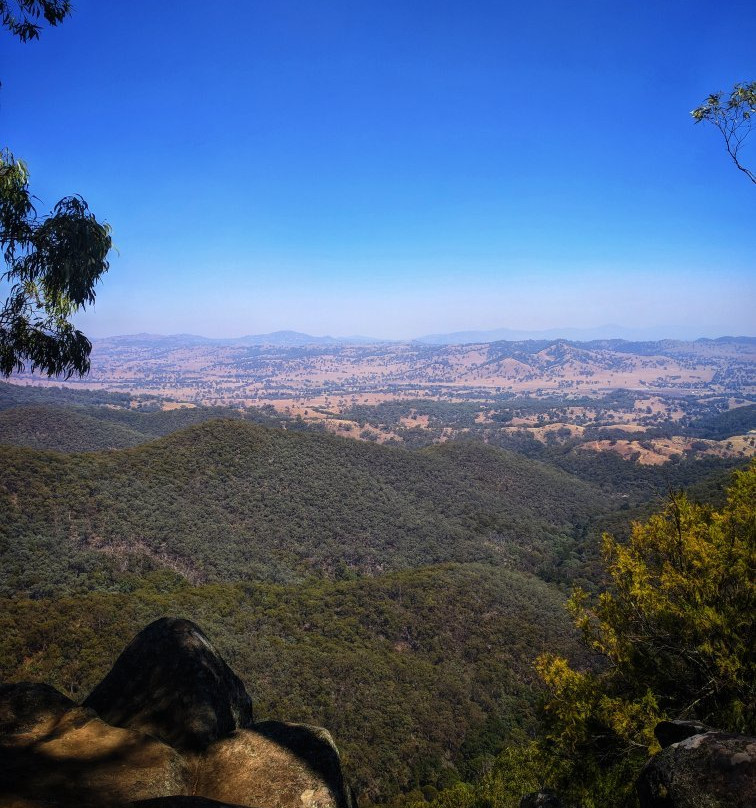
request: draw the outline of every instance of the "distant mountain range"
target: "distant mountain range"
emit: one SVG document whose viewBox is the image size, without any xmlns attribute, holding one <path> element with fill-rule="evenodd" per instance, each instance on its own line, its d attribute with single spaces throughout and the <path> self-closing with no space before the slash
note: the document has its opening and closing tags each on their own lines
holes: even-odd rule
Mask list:
<svg viewBox="0 0 756 808">
<path fill-rule="evenodd" d="M 226 346 L 249 347 L 256 346 L 289 347 L 417 343 L 429 345 L 455 345 L 489 343 L 501 341 L 517 342 L 531 340 L 546 341 L 563 340 L 585 342 L 613 340 L 640 341 L 677 340 L 692 341 L 709 338 L 697 336 L 691 329 L 673 328 L 663 335 L 656 329 L 629 328 L 612 325 L 590 328 L 567 328 L 532 331 L 503 328 L 491 330 L 463 331 L 425 335 L 411 340 L 391 340 L 358 335 L 335 337 L 329 335 L 317 336 L 291 330 L 282 330 L 269 333 L 225 338 L 212 338 L 190 334 L 163 335 L 144 333 L 101 338 L 96 341 L 112 345 L 127 344 L 132 347 L 140 344 L 170 348 L 204 346 Z"/>
<path fill-rule="evenodd" d="M 702 338 L 701 332 L 689 327 L 672 327 L 664 330 L 649 328 L 631 328 L 614 325 L 606 325 L 592 328 L 557 328 L 545 330 L 519 330 L 504 328 L 489 330 L 453 332 L 427 335 L 414 340 L 425 344 L 444 345 L 454 345 L 503 341 L 548 340 L 546 341 L 561 340 L 587 342 L 611 340 L 622 340 L 638 342 L 673 340 L 694 341 Z M 723 328 L 719 335 L 726 333 Z"/>
<path fill-rule="evenodd" d="M 144 345 L 156 346 L 160 345 L 166 348 L 207 346 L 226 346 L 245 347 L 260 346 L 283 347 L 300 347 L 311 346 L 385 344 L 391 341 L 359 336 L 340 337 L 324 336 L 316 336 L 290 330 L 282 330 L 264 334 L 225 338 L 212 338 L 190 334 L 163 335 L 146 333 L 101 338 L 95 341 L 113 345 L 122 344 L 131 346 Z"/>
</svg>

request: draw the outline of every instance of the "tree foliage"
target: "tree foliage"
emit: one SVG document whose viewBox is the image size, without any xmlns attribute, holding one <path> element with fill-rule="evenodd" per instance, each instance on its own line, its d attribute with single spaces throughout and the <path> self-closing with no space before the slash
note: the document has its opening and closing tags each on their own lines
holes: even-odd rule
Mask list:
<svg viewBox="0 0 756 808">
<path fill-rule="evenodd" d="M 756 183 L 756 174 L 742 163 L 740 153 L 751 130 L 756 107 L 756 80 L 755 82 L 735 84 L 729 96 L 722 91 L 709 95 L 705 102 L 691 112 L 696 124 L 705 121 L 715 126 L 721 133 L 725 141 L 727 151 L 738 169 L 744 173 L 752 182 Z"/>
<path fill-rule="evenodd" d="M 84 375 L 89 369 L 90 342 L 69 320 L 76 311 L 95 301 L 95 284 L 108 268 L 107 255 L 112 246 L 109 225 L 98 222 L 81 196 L 69 196 L 60 200 L 49 215 L 38 215 L 29 188 L 29 174 L 26 164 L 6 149 L 0 156 L 0 241 L 5 267 L 0 280 L 7 289 L 7 296 L 0 310 L 0 375 L 7 377 L 28 367 L 52 375 Z M 56 26 L 70 11 L 70 3 L 65 0 L 19 0 L 14 4 L 0 0 L 0 16 L 3 26 L 23 41 L 39 38 L 41 18 Z"/>
<path fill-rule="evenodd" d="M 67 0 L 14 0 L 0 0 L 0 17 L 3 26 L 23 42 L 38 39 L 41 31 L 40 19 L 55 27 L 71 12 L 71 3 Z"/>
<path fill-rule="evenodd" d="M 75 372 L 83 375 L 88 371 L 91 342 L 68 320 L 74 312 L 95 301 L 94 288 L 101 275 L 108 269 L 107 255 L 111 247 L 110 227 L 96 220 L 83 199 L 77 196 L 67 197 L 58 202 L 49 216 L 39 217 L 33 205 L 28 185 L 28 171 L 24 163 L 6 151 L 0 158 L 0 242 L 6 269 L 1 278 L 9 285 L 9 292 L 0 314 L 0 374 L 7 377 L 15 371 L 22 372 L 28 363 L 31 370 L 39 369 L 48 374 L 70 376 Z"/>
<path fill-rule="evenodd" d="M 585 806 L 600 805 L 608 793 L 623 794 L 630 801 L 633 775 L 657 745 L 652 730 L 660 718 L 694 718 L 724 729 L 745 732 L 754 731 L 754 670 L 751 648 L 756 590 L 753 573 L 756 553 L 756 465 L 735 474 L 725 507 L 719 511 L 693 503 L 684 495 L 672 495 L 665 509 L 644 524 L 636 523 L 627 545 L 604 536 L 604 553 L 611 587 L 592 602 L 578 589 L 569 602 L 577 626 L 599 661 L 594 671 L 576 671 L 559 655 L 541 655 L 536 666 L 549 692 L 544 707 L 545 728 L 543 745 L 555 782 Z"/>
</svg>

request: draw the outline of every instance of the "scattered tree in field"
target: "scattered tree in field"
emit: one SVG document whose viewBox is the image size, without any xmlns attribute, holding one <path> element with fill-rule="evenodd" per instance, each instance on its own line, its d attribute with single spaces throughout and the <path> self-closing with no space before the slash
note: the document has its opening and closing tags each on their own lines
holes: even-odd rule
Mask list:
<svg viewBox="0 0 756 808">
<path fill-rule="evenodd" d="M 40 216 L 34 207 L 28 183 L 29 174 L 26 164 L 6 149 L 0 156 L 0 244 L 6 269 L 0 276 L 5 299 L 0 308 L 0 375 L 6 377 L 27 367 L 53 375 L 84 375 L 89 369 L 90 342 L 69 320 L 76 311 L 95 301 L 95 284 L 108 268 L 107 256 L 111 246 L 110 227 L 96 220 L 81 197 L 71 196 L 60 199 L 49 215 Z M 0 19 L 4 27 L 24 42 L 39 38 L 42 19 L 54 27 L 70 13 L 69 0 L 18 0 L 14 3 L 0 0 Z"/>
<path fill-rule="evenodd" d="M 752 182 L 756 183 L 756 174 L 742 163 L 740 153 L 747 138 L 751 131 L 753 119 L 756 114 L 756 82 L 736 84 L 728 96 L 723 92 L 711 94 L 702 105 L 693 110 L 691 114 L 697 123 L 704 121 L 712 124 L 719 130 L 725 141 L 727 151 L 736 165 Z"/>
</svg>

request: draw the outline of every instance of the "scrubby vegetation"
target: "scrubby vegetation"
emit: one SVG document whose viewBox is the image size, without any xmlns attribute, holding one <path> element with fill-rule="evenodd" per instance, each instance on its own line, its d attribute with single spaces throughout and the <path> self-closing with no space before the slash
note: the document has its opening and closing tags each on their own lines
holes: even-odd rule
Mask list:
<svg viewBox="0 0 756 808">
<path fill-rule="evenodd" d="M 572 663 L 556 651 L 540 655 L 535 665 L 545 686 L 537 741 L 508 746 L 492 763 L 488 771 L 474 782 L 457 784 L 431 801 L 433 808 L 455 805 L 471 808 L 514 808 L 521 793 L 548 786 L 562 795 L 570 807 L 637 806 L 634 783 L 642 765 L 659 748 L 652 729 L 662 717 L 695 719 L 724 730 L 753 734 L 756 729 L 756 695 L 752 647 L 756 592 L 753 569 L 756 562 L 756 464 L 734 475 L 725 506 L 719 510 L 695 504 L 682 494 L 672 496 L 664 509 L 643 523 L 635 523 L 629 542 L 619 542 L 606 534 L 603 547 L 609 586 L 596 599 L 577 588 L 568 605 L 586 648 L 594 657 L 590 665 Z"/>
</svg>

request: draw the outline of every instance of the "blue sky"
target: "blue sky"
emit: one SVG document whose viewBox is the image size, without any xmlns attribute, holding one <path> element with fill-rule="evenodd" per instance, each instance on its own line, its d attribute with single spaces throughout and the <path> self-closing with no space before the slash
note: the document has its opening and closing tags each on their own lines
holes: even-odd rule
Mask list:
<svg viewBox="0 0 756 808">
<path fill-rule="evenodd" d="M 461 329 L 587 327 L 611 323 L 669 332 L 754 334 L 756 188 L 730 164 L 715 130 L 693 125 L 688 112 L 711 91 L 756 78 L 756 3 L 748 2 L 531 0 L 526 3 L 425 0 L 231 2 L 78 0 L 73 16 L 34 43 L 19 45 L 4 33 L 0 50 L 2 143 L 29 163 L 33 190 L 47 207 L 66 193 L 82 193 L 98 216 L 111 222 L 118 251 L 98 292 L 97 305 L 78 320 L 90 336 L 143 331 L 230 336 L 289 328 L 320 334 L 364 334 L 398 338 Z"/>
</svg>

